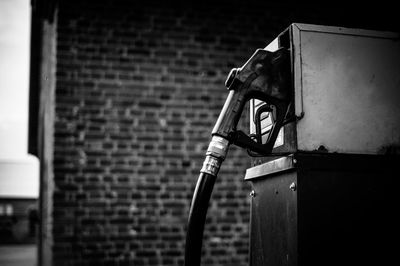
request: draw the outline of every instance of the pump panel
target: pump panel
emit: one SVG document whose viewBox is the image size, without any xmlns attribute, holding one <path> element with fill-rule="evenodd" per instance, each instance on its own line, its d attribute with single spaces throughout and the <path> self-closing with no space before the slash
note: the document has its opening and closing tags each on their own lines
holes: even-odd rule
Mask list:
<svg viewBox="0 0 400 266">
<path fill-rule="evenodd" d="M 255 266 L 285 266 L 390 265 L 397 260 L 397 248 L 395 244 L 399 236 L 399 218 L 397 214 L 397 194 L 400 157 L 383 155 L 317 154 L 304 154 L 298 153 L 291 156 L 280 158 L 248 169 L 245 178 L 252 186 L 251 200 L 250 249 L 250 265 Z"/>
</svg>

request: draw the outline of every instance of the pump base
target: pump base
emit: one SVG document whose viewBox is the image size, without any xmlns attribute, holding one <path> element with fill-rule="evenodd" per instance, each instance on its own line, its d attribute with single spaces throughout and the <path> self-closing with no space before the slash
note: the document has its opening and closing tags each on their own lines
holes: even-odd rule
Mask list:
<svg viewBox="0 0 400 266">
<path fill-rule="evenodd" d="M 287 265 L 291 266 L 336 265 L 388 265 L 397 258 L 397 244 L 399 233 L 399 219 L 397 213 L 398 207 L 397 203 L 400 171 L 400 156 L 324 154 L 305 154 L 297 153 L 291 156 L 285 157 L 248 169 L 245 179 L 251 182 L 252 188 L 251 199 L 251 230 L 250 265 L 255 266 L 267 265 L 272 266 Z"/>
</svg>

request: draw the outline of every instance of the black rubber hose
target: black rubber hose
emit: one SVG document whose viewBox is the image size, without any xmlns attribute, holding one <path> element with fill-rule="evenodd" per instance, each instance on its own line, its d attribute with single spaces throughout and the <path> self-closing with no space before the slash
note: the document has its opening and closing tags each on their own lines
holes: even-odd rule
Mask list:
<svg viewBox="0 0 400 266">
<path fill-rule="evenodd" d="M 185 256 L 185 266 L 200 266 L 201 260 L 201 255 L 202 241 L 205 222 L 208 206 L 216 178 L 217 177 L 206 173 L 200 173 L 194 193 L 190 209 L 188 221 L 188 225 L 186 237 Z"/>
</svg>

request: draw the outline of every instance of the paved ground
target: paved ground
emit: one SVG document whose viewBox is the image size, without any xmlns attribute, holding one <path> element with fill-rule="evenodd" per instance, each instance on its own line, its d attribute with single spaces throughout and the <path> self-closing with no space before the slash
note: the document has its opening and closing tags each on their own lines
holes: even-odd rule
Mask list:
<svg viewBox="0 0 400 266">
<path fill-rule="evenodd" d="M 6 246 L 0 246 L 0 266 L 36 266 L 37 249 L 36 245 L 8 245 Z"/>
</svg>

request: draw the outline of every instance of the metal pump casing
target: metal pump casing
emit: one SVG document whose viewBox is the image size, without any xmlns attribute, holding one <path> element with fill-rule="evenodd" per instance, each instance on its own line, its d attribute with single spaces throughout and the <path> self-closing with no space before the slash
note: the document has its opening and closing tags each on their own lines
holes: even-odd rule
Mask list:
<svg viewBox="0 0 400 266">
<path fill-rule="evenodd" d="M 395 33 L 302 24 L 293 24 L 265 48 L 271 52 L 284 46 L 291 51 L 292 62 L 294 111 L 296 119 L 286 124 L 281 130 L 271 154 L 264 157 L 254 157 L 252 161 L 254 166 L 246 170 L 245 180 L 251 184 L 250 253 L 250 266 L 283 266 L 390 265 L 397 260 L 397 241 L 399 234 L 398 199 L 400 151 L 400 36 Z M 252 100 L 250 108 L 250 133 L 256 133 L 255 115 L 263 105 L 261 101 Z M 261 122 L 264 132 L 268 131 L 268 115 Z"/>
<path fill-rule="evenodd" d="M 384 154 L 400 148 L 400 144 L 400 36 L 395 33 L 304 24 L 292 24 L 288 29 L 284 31 L 264 49 L 271 51 L 284 47 L 291 51 L 294 111 L 296 119 L 285 126 L 279 136 L 273 152 L 280 152 L 289 153 L 298 151 L 313 152 L 319 150 L 325 152 L 335 152 L 353 154 Z M 259 102 L 253 100 L 250 107 L 251 118 L 259 106 Z M 250 133 L 255 133 L 254 121 L 250 122 Z"/>
</svg>

